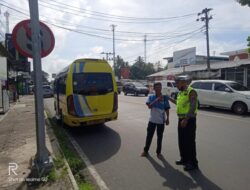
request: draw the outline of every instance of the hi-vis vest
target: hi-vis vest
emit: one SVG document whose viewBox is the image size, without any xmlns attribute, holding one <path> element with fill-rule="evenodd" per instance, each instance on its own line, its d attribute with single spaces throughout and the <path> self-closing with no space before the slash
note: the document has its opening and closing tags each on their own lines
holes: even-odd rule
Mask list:
<svg viewBox="0 0 250 190">
<path fill-rule="evenodd" d="M 176 103 L 177 107 L 177 110 L 176 111 L 179 117 L 185 117 L 186 114 L 188 114 L 190 107 L 189 95 L 192 90 L 194 90 L 193 88 L 189 86 L 187 90 L 183 91 L 180 91 L 178 94 Z M 195 114 L 197 114 L 198 108 L 198 102 L 197 100 Z"/>
</svg>

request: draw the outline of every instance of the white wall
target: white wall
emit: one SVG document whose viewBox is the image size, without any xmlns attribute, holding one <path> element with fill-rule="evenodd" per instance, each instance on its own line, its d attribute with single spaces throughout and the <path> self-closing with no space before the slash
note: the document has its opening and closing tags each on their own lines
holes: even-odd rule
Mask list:
<svg viewBox="0 0 250 190">
<path fill-rule="evenodd" d="M 0 55 L 0 80 L 7 80 L 7 58 L 5 57 L 1 57 Z"/>
</svg>

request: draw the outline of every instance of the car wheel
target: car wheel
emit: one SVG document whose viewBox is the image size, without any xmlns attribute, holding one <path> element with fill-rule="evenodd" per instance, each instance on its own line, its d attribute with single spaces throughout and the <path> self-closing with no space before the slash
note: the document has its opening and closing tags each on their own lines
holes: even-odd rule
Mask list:
<svg viewBox="0 0 250 190">
<path fill-rule="evenodd" d="M 233 109 L 234 113 L 241 115 L 245 113 L 247 109 L 246 105 L 244 103 L 240 102 L 236 102 L 233 106 Z"/>
<path fill-rule="evenodd" d="M 124 95 L 127 96 L 127 94 L 128 93 L 124 92 Z"/>
<path fill-rule="evenodd" d="M 146 96 L 148 96 L 147 92 L 145 95 Z"/>
</svg>

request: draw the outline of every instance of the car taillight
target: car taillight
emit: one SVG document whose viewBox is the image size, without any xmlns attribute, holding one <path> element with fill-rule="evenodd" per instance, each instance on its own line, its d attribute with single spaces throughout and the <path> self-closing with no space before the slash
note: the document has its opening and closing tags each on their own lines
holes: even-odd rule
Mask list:
<svg viewBox="0 0 250 190">
<path fill-rule="evenodd" d="M 118 95 L 116 91 L 114 94 L 114 98 L 113 111 L 111 112 L 113 112 L 117 111 L 118 107 Z"/>
<path fill-rule="evenodd" d="M 67 103 L 68 113 L 71 115 L 76 116 L 76 113 L 74 105 L 73 95 L 71 95 L 67 97 Z"/>
</svg>

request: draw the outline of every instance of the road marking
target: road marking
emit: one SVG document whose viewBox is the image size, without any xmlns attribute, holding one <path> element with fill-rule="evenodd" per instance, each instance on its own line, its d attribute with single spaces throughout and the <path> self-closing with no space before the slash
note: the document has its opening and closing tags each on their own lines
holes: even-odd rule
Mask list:
<svg viewBox="0 0 250 190">
<path fill-rule="evenodd" d="M 203 112 L 202 110 L 198 112 L 198 115 L 203 115 L 211 117 L 215 117 L 225 119 L 236 121 L 244 122 L 245 123 L 249 123 L 249 121 L 246 121 L 241 119 L 233 118 L 225 116 L 220 116 L 212 114 L 202 113 Z M 120 100 L 123 102 L 134 104 L 144 105 L 143 103 L 133 102 L 126 101 Z M 172 108 L 169 110 L 173 111 L 177 109 L 176 108 Z"/>
<path fill-rule="evenodd" d="M 246 123 L 249 123 L 249 121 L 247 121 L 240 119 L 232 118 L 224 116 L 220 116 L 211 114 L 203 113 L 199 112 L 198 115 L 203 115 L 213 117 L 221 118 L 231 120 L 238 121 Z"/>
<path fill-rule="evenodd" d="M 65 130 L 66 133 L 69 139 L 78 153 L 81 158 L 85 163 L 87 167 L 88 170 L 94 179 L 95 179 L 98 186 L 100 190 L 109 190 L 109 189 L 106 184 L 102 179 L 95 168 L 91 163 L 90 161 L 82 150 L 78 143 L 74 140 L 72 136 Z"/>
</svg>

